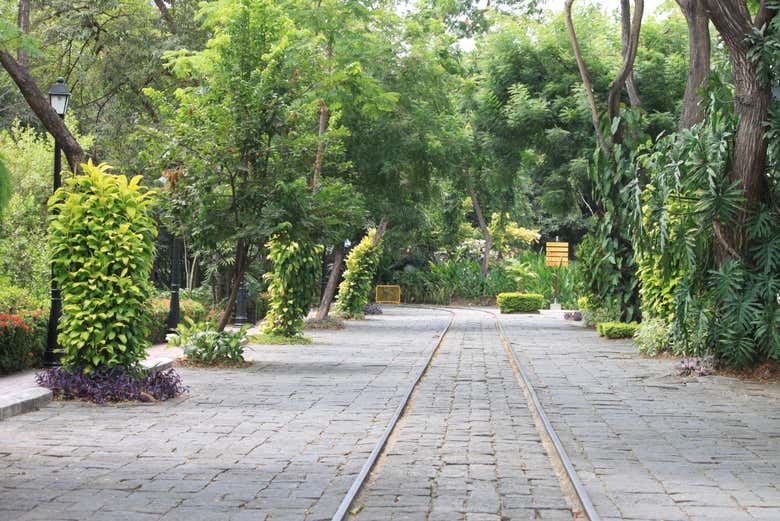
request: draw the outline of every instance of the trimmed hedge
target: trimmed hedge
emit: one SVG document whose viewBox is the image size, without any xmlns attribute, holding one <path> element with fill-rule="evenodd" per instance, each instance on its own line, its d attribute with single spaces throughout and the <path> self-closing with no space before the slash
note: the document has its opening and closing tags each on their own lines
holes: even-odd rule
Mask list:
<svg viewBox="0 0 780 521">
<path fill-rule="evenodd" d="M 168 329 L 167 324 L 170 307 L 170 299 L 166 298 L 155 298 L 150 301 L 151 313 L 152 321 L 148 340 L 155 344 L 165 342 Z M 194 300 L 182 299 L 180 302 L 180 313 L 182 320 L 187 316 L 195 322 L 202 322 L 206 317 L 207 310 L 202 304 Z"/>
<path fill-rule="evenodd" d="M 612 339 L 632 338 L 640 325 L 636 322 L 624 323 L 620 322 L 604 322 L 596 324 L 597 331 L 600 336 Z"/>
<path fill-rule="evenodd" d="M 0 314 L 0 374 L 6 374 L 41 365 L 46 343 L 48 317 L 38 311 L 33 313 L 13 314 Z"/>
<path fill-rule="evenodd" d="M 509 293 L 500 293 L 496 299 L 498 305 L 502 313 L 527 312 L 537 311 L 542 308 L 544 300 L 544 296 L 540 294 L 528 294 L 513 292 Z"/>
</svg>

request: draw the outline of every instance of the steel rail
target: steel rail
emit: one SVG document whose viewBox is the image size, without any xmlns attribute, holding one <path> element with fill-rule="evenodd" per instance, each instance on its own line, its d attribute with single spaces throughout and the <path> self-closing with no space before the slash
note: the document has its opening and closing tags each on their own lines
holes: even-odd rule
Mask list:
<svg viewBox="0 0 780 521">
<path fill-rule="evenodd" d="M 454 321 L 455 312 L 447 309 L 439 308 L 418 308 L 422 309 L 434 309 L 438 311 L 445 311 L 451 314 L 450 321 L 439 336 L 413 381 L 411 382 L 388 425 L 369 456 L 355 480 L 340 504 L 331 521 L 343 521 L 348 512 L 349 508 L 368 477 L 371 470 L 374 466 L 408 404 L 413 393 L 423 376 L 428 369 L 436 353 L 442 344 L 445 337 Z"/>
</svg>

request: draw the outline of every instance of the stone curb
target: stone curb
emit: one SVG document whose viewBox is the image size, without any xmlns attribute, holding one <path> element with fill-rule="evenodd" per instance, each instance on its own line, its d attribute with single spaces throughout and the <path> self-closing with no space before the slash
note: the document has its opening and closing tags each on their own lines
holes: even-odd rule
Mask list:
<svg viewBox="0 0 780 521">
<path fill-rule="evenodd" d="M 52 400 L 52 394 L 51 390 L 37 386 L 0 396 L 0 421 L 21 414 L 37 410 L 46 405 Z M 148 359 L 141 362 L 142 366 L 147 369 L 157 371 L 163 371 L 169 369 L 173 366 L 173 359 L 162 357 Z"/>
<path fill-rule="evenodd" d="M 0 421 L 21 414 L 36 410 L 48 404 L 52 399 L 52 392 L 48 389 L 40 387 L 32 387 L 23 390 L 8 394 L 4 396 L 0 396 Z"/>
</svg>

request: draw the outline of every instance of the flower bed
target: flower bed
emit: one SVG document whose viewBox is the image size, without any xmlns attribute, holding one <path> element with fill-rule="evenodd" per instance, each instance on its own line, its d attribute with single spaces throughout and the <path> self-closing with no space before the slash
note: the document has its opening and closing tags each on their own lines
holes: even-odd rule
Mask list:
<svg viewBox="0 0 780 521">
<path fill-rule="evenodd" d="M 29 313 L 7 314 L 0 314 L 0 374 L 6 374 L 41 365 L 46 341 L 47 319 L 42 312 L 31 312 Z"/>
</svg>

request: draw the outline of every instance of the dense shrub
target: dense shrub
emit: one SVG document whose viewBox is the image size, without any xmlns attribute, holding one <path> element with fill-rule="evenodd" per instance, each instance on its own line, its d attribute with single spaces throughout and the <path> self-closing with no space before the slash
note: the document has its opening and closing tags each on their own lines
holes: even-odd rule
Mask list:
<svg viewBox="0 0 780 521">
<path fill-rule="evenodd" d="M 656 356 L 670 349 L 671 335 L 672 331 L 670 325 L 662 319 L 658 318 L 652 318 L 644 321 L 638 327 L 634 336 L 635 342 L 640 352 L 649 356 Z"/>
<path fill-rule="evenodd" d="M 303 321 L 310 307 L 318 281 L 317 275 L 320 265 L 321 247 L 302 240 L 295 240 L 290 233 L 291 225 L 286 224 L 272 238 L 267 244 L 269 260 L 273 262 L 273 270 L 265 276 L 269 279 L 269 291 L 271 298 L 264 329 L 264 333 L 286 336 L 299 335 L 303 328 Z"/>
<path fill-rule="evenodd" d="M 36 375 L 38 385 L 52 390 L 54 396 L 63 399 L 78 399 L 100 403 L 126 401 L 130 400 L 134 401 L 149 402 L 155 400 L 166 400 L 177 396 L 186 391 L 177 372 L 173 368 L 166 371 L 143 370 L 136 367 L 115 366 L 110 367 L 104 365 L 91 372 L 71 371 L 66 367 L 48 369 Z"/>
<path fill-rule="evenodd" d="M 153 343 L 160 343 L 165 341 L 168 330 L 168 319 L 170 308 L 170 299 L 166 298 L 155 298 L 150 301 L 149 305 L 151 309 L 151 322 L 148 340 Z M 191 300 L 180 300 L 180 311 L 182 320 L 189 318 L 195 322 L 202 322 L 206 317 L 207 310 L 201 303 Z"/>
<path fill-rule="evenodd" d="M 19 314 L 5 314 L 0 311 L 0 374 L 5 374 L 33 367 L 40 366 L 45 348 L 47 325 L 48 319 L 43 313 L 39 312 Z"/>
<path fill-rule="evenodd" d="M 31 295 L 30 291 L 22 288 L 11 285 L 2 279 L 0 279 L 0 313 L 16 314 L 18 313 L 44 309 L 49 304 Z"/>
<path fill-rule="evenodd" d="M 346 269 L 339 287 L 336 303 L 337 311 L 343 316 L 348 318 L 364 316 L 364 309 L 371 295 L 375 273 L 381 256 L 382 248 L 381 240 L 374 244 L 377 231 L 373 228 L 349 253 L 346 260 Z"/>
<path fill-rule="evenodd" d="M 108 165 L 94 165 L 90 163 L 83 165 L 84 174 L 71 178 L 51 199 L 51 211 L 57 214 L 50 223 L 50 242 L 52 249 L 52 268 L 62 291 L 63 313 L 60 323 L 59 341 L 64 353 L 62 363 L 68 367 L 90 373 L 101 367 L 132 367 L 145 357 L 149 327 L 149 310 L 147 304 L 153 290 L 149 280 L 154 253 L 153 238 L 157 226 L 148 211 L 152 195 L 140 186 L 140 175 L 129 181 L 125 176 L 108 174 Z"/>
<path fill-rule="evenodd" d="M 626 323 L 618 322 L 601 322 L 596 325 L 597 331 L 600 336 L 606 337 L 612 339 L 632 338 L 636 332 L 639 326 L 639 324 L 635 322 Z"/>
<path fill-rule="evenodd" d="M 180 347 L 187 358 L 195 362 L 208 365 L 221 364 L 239 364 L 244 362 L 243 351 L 247 341 L 246 331 L 252 326 L 246 325 L 237 331 L 217 331 L 213 324 L 206 322 L 196 323 L 187 317 L 177 328 L 177 334 L 169 336 L 169 345 L 173 347 Z"/>
<path fill-rule="evenodd" d="M 496 299 L 497 303 L 502 313 L 525 312 L 537 311 L 542 308 L 544 301 L 543 295 L 539 294 L 507 293 L 500 293 Z"/>
</svg>

